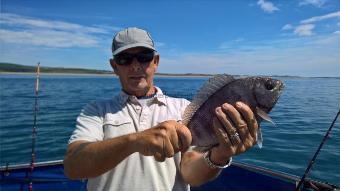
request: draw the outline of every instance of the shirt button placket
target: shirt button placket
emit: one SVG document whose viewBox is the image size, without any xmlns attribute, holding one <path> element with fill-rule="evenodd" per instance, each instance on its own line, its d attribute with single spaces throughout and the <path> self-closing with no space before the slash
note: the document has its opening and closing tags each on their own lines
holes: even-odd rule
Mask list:
<svg viewBox="0 0 340 191">
<path fill-rule="evenodd" d="M 141 113 L 141 106 L 137 105 L 135 108 L 138 115 Z"/>
<path fill-rule="evenodd" d="M 140 125 L 142 129 L 146 129 L 147 128 L 147 124 L 148 116 L 149 112 L 147 107 L 143 108 L 143 109 L 140 116 L 141 116 L 140 119 Z"/>
</svg>

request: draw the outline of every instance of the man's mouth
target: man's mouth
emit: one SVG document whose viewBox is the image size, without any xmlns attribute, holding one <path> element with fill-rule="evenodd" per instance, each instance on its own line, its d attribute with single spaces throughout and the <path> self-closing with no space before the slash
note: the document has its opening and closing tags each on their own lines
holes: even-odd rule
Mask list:
<svg viewBox="0 0 340 191">
<path fill-rule="evenodd" d="M 133 80 L 139 80 L 143 78 L 145 78 L 145 76 L 130 76 L 129 78 Z"/>
</svg>

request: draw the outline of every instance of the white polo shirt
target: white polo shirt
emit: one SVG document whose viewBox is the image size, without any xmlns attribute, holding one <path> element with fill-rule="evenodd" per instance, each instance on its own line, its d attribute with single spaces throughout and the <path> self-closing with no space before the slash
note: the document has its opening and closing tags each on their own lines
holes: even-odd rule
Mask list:
<svg viewBox="0 0 340 191">
<path fill-rule="evenodd" d="M 182 120 L 182 115 L 189 101 L 185 99 L 168 97 L 164 95 L 160 89 L 156 87 L 157 91 L 156 95 L 144 104 L 140 104 L 136 97 L 128 95 L 122 91 L 119 95 L 110 100 L 92 102 L 85 107 L 77 118 L 76 128 L 69 141 L 69 144 L 76 141 L 83 140 L 94 142 L 108 139 L 127 134 L 145 130 L 167 120 Z M 168 158 L 163 162 L 157 162 L 153 156 L 144 156 L 138 153 L 133 153 L 113 169 L 95 178 L 89 178 L 87 186 L 88 191 L 123 191 L 127 190 L 168 191 L 185 191 L 190 190 L 189 185 L 184 182 L 180 174 L 180 168 L 181 154 L 177 153 L 174 157 Z"/>
</svg>

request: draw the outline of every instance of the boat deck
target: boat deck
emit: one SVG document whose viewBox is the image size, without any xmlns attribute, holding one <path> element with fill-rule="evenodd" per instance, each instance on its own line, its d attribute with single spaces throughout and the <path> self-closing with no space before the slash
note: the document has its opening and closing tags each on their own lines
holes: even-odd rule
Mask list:
<svg viewBox="0 0 340 191">
<path fill-rule="evenodd" d="M 230 167 L 222 171 L 221 175 L 216 179 L 206 184 L 199 187 L 191 187 L 192 191 L 220 190 L 227 191 L 243 191 L 247 190 L 260 191 L 275 191 L 294 191 L 300 178 L 280 172 L 277 172 L 267 169 L 242 163 L 234 162 Z M 28 164 L 22 165 L 18 165 L 7 167 L 1 167 L 0 188 L 1 191 L 24 191 L 28 190 L 28 184 L 32 179 L 34 191 L 58 191 L 62 190 L 67 191 L 86 191 L 86 180 L 70 180 L 64 176 L 63 161 L 53 161 L 36 164 L 31 178 L 29 178 L 29 174 L 30 168 Z M 303 190 L 339 190 L 339 187 L 332 185 L 311 180 L 306 180 Z"/>
</svg>

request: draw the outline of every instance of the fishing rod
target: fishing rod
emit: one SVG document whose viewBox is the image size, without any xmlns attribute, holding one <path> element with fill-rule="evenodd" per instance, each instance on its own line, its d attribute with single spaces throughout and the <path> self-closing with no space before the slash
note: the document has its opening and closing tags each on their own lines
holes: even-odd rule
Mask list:
<svg viewBox="0 0 340 191">
<path fill-rule="evenodd" d="M 37 130 L 36 132 L 37 121 L 38 105 L 39 86 L 40 68 L 40 62 L 38 62 L 37 67 L 36 74 L 35 93 L 35 98 L 34 121 L 32 129 L 32 144 L 31 149 L 32 147 L 31 155 L 31 159 L 29 177 L 29 181 L 28 190 L 31 191 L 33 190 L 33 185 L 32 176 L 34 168 L 35 158 L 35 146 L 36 138 Z"/>
<path fill-rule="evenodd" d="M 304 182 L 306 177 L 308 174 L 311 168 L 314 163 L 316 158 L 320 151 L 323 145 L 328 137 L 330 132 L 331 132 L 332 128 L 334 125 L 340 113 L 340 108 L 338 112 L 337 112 L 336 116 L 333 121 L 331 125 L 325 135 L 312 159 L 309 163 L 308 167 L 307 168 L 305 171 L 305 172 L 298 184 L 298 186 L 297 186 L 295 191 L 299 191 L 300 189 L 300 188 Z"/>
</svg>

